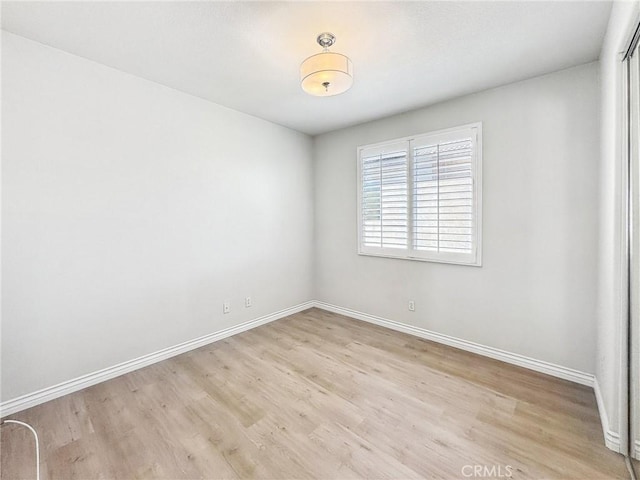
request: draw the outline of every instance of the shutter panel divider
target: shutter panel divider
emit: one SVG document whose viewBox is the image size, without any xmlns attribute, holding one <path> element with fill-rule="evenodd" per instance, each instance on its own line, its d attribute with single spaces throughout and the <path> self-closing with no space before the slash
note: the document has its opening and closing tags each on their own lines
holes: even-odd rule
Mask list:
<svg viewBox="0 0 640 480">
<path fill-rule="evenodd" d="M 414 217 L 414 165 L 413 142 L 412 140 L 408 140 L 407 151 L 408 151 L 407 172 L 408 210 L 407 248 L 410 255 L 413 255 L 415 246 L 414 233 L 415 218 Z"/>
<path fill-rule="evenodd" d="M 436 215 L 437 215 L 437 230 L 436 235 L 437 247 L 437 251 L 440 251 L 440 144 L 437 144 L 436 160 L 437 178 L 436 180 L 437 184 Z"/>
</svg>

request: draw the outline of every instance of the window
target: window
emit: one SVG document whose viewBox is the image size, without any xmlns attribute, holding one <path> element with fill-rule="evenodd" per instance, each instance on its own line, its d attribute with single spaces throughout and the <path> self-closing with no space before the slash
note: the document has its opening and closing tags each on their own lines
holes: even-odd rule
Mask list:
<svg viewBox="0 0 640 480">
<path fill-rule="evenodd" d="M 481 123 L 360 147 L 358 151 L 358 168 L 359 254 L 481 266 Z"/>
</svg>

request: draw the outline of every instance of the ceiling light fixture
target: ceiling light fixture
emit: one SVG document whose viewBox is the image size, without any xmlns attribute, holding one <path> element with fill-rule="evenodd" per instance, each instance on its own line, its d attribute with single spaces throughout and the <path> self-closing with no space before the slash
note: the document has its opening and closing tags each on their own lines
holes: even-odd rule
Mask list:
<svg viewBox="0 0 640 480">
<path fill-rule="evenodd" d="M 330 33 L 326 32 L 318 35 L 317 40 L 318 44 L 323 48 L 323 52 L 307 58 L 301 65 L 301 85 L 303 90 L 308 93 L 315 96 L 331 96 L 343 93 L 349 89 L 353 83 L 353 68 L 351 60 L 347 56 L 337 53 L 329 52 L 329 48 L 335 43 L 335 36 Z"/>
</svg>

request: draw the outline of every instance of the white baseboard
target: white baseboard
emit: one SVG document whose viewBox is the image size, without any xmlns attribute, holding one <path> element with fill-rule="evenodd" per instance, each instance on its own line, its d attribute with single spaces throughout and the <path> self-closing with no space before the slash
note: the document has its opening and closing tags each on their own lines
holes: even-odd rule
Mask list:
<svg viewBox="0 0 640 480">
<path fill-rule="evenodd" d="M 635 440 L 633 446 L 632 458 L 637 459 L 635 460 L 640 460 L 640 440 Z"/>
<path fill-rule="evenodd" d="M 317 301 L 313 305 L 318 308 L 350 317 L 443 344 L 519 366 L 584 385 L 594 387 L 594 376 L 580 371 L 495 348 L 486 346 L 465 340 L 387 319 L 381 317 Z"/>
<path fill-rule="evenodd" d="M 0 403 L 0 418 L 80 390 L 96 384 L 166 359 L 192 350 L 231 336 L 299 312 L 313 307 L 315 302 L 309 301 L 247 322 L 154 352 L 129 361 L 72 379 L 53 386 Z"/>
<path fill-rule="evenodd" d="M 614 431 L 610 428 L 608 417 L 603 399 L 597 378 L 594 378 L 594 391 L 602 426 L 606 446 L 610 449 L 621 454 L 621 446 L 619 434 Z"/>
<path fill-rule="evenodd" d="M 135 370 L 231 336 L 313 307 L 336 313 L 436 342 L 499 360 L 594 388 L 604 434 L 606 446 L 616 452 L 620 452 L 620 440 L 618 434 L 610 430 L 607 415 L 597 381 L 593 375 L 550 363 L 423 329 L 380 317 L 318 301 L 309 301 L 235 326 L 148 354 L 138 358 L 110 367 L 28 394 L 0 403 L 0 418 L 80 390 Z M 640 441 L 634 444 L 636 456 L 640 456 Z"/>
</svg>

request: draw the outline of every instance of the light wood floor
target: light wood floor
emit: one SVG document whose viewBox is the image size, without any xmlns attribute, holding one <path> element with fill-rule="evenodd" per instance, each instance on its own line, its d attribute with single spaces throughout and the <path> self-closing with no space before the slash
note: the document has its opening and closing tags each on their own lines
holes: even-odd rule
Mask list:
<svg viewBox="0 0 640 480">
<path fill-rule="evenodd" d="M 316 309 L 312 309 L 10 416 L 34 424 L 42 438 L 42 479 L 143 478 L 247 478 L 280 479 L 317 478 L 465 478 L 474 464 L 488 467 L 495 477 L 512 472 L 513 479 L 568 478 L 583 479 L 628 478 L 623 458 L 605 448 L 592 389 Z M 2 479 L 33 477 L 33 452 L 28 434 L 14 426 L 3 426 L 1 442 Z"/>
</svg>

